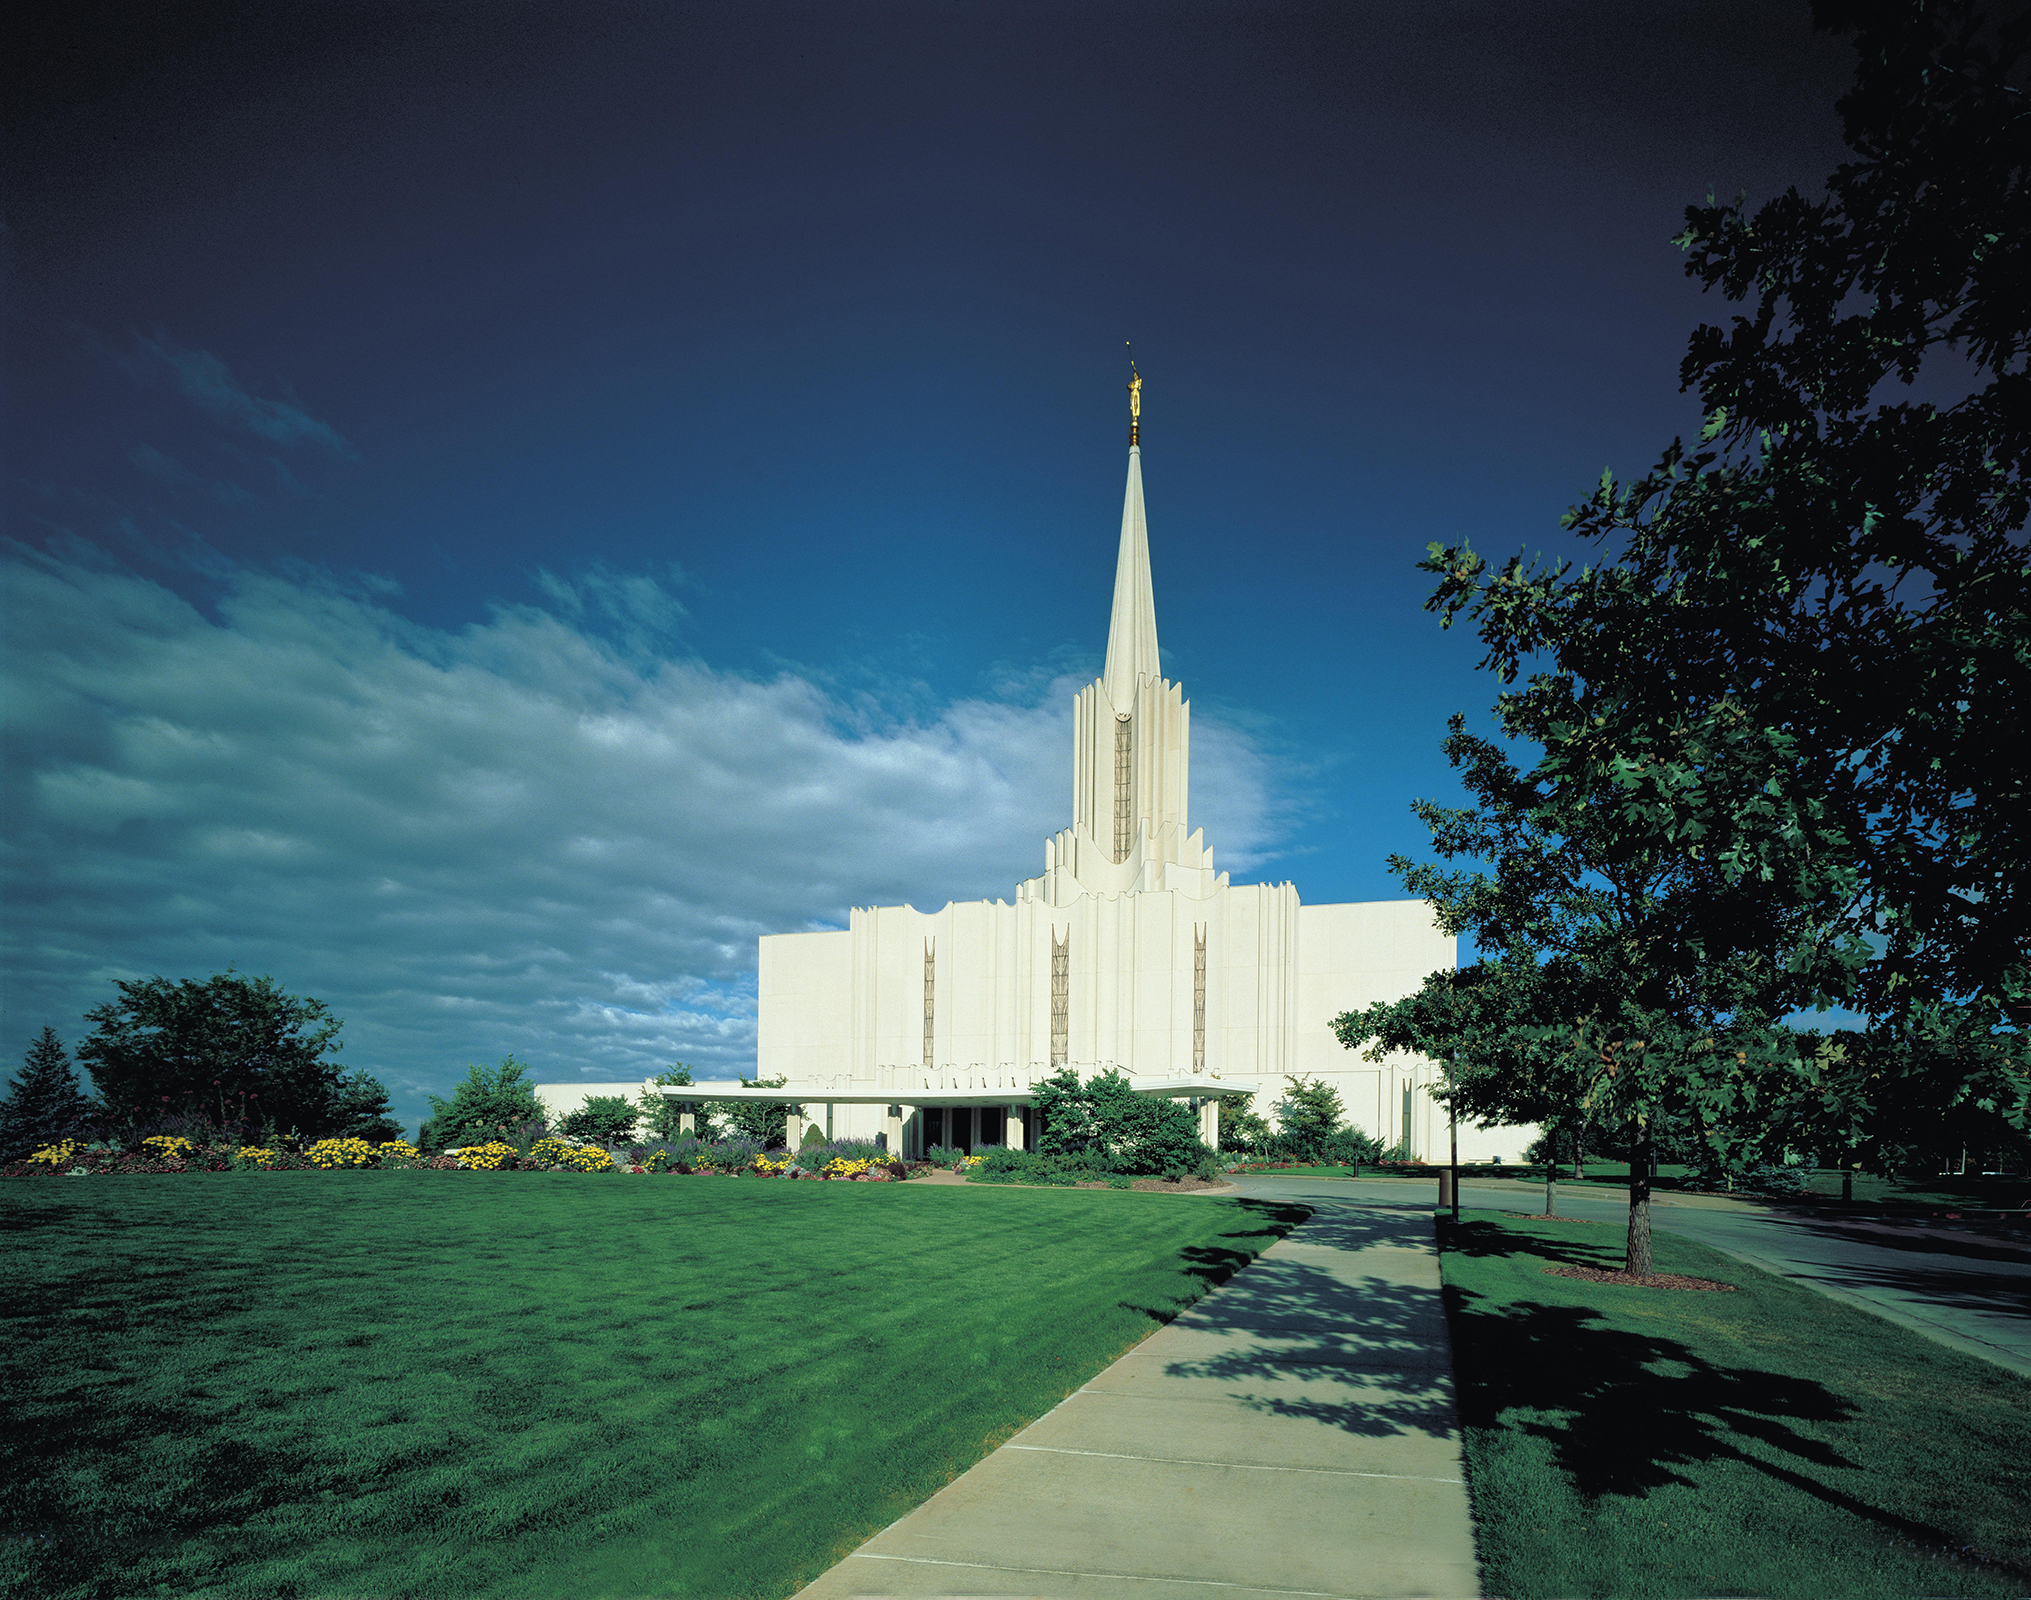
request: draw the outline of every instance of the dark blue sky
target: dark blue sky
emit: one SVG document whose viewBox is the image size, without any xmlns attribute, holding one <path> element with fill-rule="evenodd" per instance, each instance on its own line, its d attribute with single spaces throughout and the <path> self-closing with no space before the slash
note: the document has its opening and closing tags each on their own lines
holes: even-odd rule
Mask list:
<svg viewBox="0 0 2031 1600">
<path fill-rule="evenodd" d="M 749 1048 L 754 931 L 836 920 L 848 902 L 1010 892 L 1058 821 L 1065 678 L 1098 669 L 1124 468 L 1124 338 L 1146 373 L 1145 464 L 1161 639 L 1204 732 L 1194 784 L 1218 859 L 1325 901 L 1394 895 L 1382 858 L 1420 843 L 1409 800 L 1451 790 L 1436 748 L 1446 714 L 1489 703 L 1472 644 L 1421 613 L 1427 540 L 1558 549 L 1557 516 L 1608 467 L 1638 471 L 1691 419 L 1675 370 L 1702 304 L 1668 239 L 1704 192 L 1816 187 L 1842 156 L 1833 104 L 1852 67 L 1845 43 L 1812 34 L 1804 5 L 254 6 L 66 13 L 30 52 L 8 142 L 8 520 L 15 689 L 37 707 L 11 737 L 13 906 L 5 1050 L 48 1021 L 71 1038 L 112 977 L 238 964 L 334 999 L 359 1063 L 383 1070 L 410 1111 L 462 1062 L 520 1048 L 546 1077 L 627 1077 L 672 1054 L 728 1067 Z M 810 806 L 730 832 L 706 823 L 769 813 L 785 783 L 810 786 Z M 607 890 L 579 893 L 572 863 L 620 853 Z M 593 739 L 654 765 L 609 773 L 570 741 Z M 529 881 L 504 862 L 565 851 Z M 447 794 L 478 808 L 446 832 Z"/>
</svg>

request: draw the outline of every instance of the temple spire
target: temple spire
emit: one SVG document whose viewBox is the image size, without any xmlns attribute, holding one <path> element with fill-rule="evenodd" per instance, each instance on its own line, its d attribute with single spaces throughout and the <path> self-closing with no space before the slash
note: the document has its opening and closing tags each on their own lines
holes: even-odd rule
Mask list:
<svg viewBox="0 0 2031 1600">
<path fill-rule="evenodd" d="M 1132 707 L 1139 677 L 1160 678 L 1160 671 L 1141 472 L 1139 443 L 1135 442 L 1140 410 L 1140 375 L 1130 383 L 1132 430 L 1115 586 L 1104 673 L 1104 689 L 1118 713 Z"/>
</svg>

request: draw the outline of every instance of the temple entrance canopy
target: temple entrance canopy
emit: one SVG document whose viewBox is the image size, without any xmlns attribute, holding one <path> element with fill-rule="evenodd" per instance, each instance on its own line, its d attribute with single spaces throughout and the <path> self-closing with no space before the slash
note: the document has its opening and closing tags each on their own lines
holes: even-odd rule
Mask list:
<svg viewBox="0 0 2031 1600">
<path fill-rule="evenodd" d="M 796 1148 L 809 1121 L 833 1128 L 837 1137 L 873 1138 L 890 1152 L 915 1157 L 936 1146 L 957 1147 L 970 1152 L 990 1147 L 1034 1148 L 1037 1129 L 1033 1087 L 963 1090 L 946 1088 L 893 1095 L 856 1093 L 837 1084 L 794 1085 L 751 1087 L 737 1083 L 704 1082 L 678 1087 L 645 1085 L 681 1107 L 702 1102 L 743 1102 L 790 1107 L 789 1146 Z M 1199 1116 L 1201 1139 L 1217 1147 L 1219 1101 L 1223 1095 L 1222 1084 L 1174 1082 L 1135 1084 L 1136 1092 L 1185 1101 Z M 1238 1086 L 1224 1092 L 1239 1095 L 1251 1092 Z M 840 1115 L 850 1109 L 876 1115 Z M 840 1124 L 851 1124 L 856 1131 L 846 1132 Z M 814 1102 L 825 1108 L 814 1116 Z"/>
</svg>

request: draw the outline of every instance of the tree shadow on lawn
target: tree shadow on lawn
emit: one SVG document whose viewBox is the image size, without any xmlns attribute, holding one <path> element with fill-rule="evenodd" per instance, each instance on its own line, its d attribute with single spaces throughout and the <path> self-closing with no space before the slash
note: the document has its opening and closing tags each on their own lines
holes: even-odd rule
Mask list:
<svg viewBox="0 0 2031 1600">
<path fill-rule="evenodd" d="M 1167 1309 L 1120 1301 L 1121 1308 L 1139 1313 L 1165 1325 L 1255 1261 L 1261 1252 L 1290 1233 L 1314 1214 L 1312 1208 L 1301 1204 L 1245 1199 L 1232 1203 L 1247 1215 L 1241 1220 L 1257 1224 L 1231 1229 L 1220 1236 L 1227 1239 L 1263 1241 L 1251 1249 L 1217 1245 L 1187 1246 L 1178 1253 L 1184 1273 L 1199 1280 L 1200 1288 L 1174 1301 Z"/>
<path fill-rule="evenodd" d="M 1167 1361 L 1165 1376 L 1235 1384 L 1234 1398 L 1253 1409 L 1374 1438 L 1416 1431 L 1447 1438 L 1456 1432 L 1450 1372 L 1445 1359 L 1444 1312 L 1436 1289 L 1362 1269 L 1358 1254 L 1370 1248 L 1430 1252 L 1430 1211 L 1328 1207 L 1313 1211 L 1298 1242 L 1310 1248 L 1345 1253 L 1343 1258 L 1290 1255 L 1253 1262 L 1246 1276 L 1187 1309 L 1175 1322 L 1182 1332 L 1226 1338 L 1226 1346 L 1199 1357 Z M 1162 1322 L 1173 1318 L 1138 1307 Z"/>
<path fill-rule="evenodd" d="M 1461 1422 L 1467 1429 L 1516 1430 L 1547 1443 L 1556 1466 L 1579 1494 L 1589 1499 L 1642 1496 L 1667 1485 L 1702 1487 L 1694 1469 L 1714 1463 L 1738 1463 L 1927 1548 L 1946 1552 L 1960 1543 L 1951 1534 L 1846 1494 L 1825 1481 L 1827 1473 L 1863 1467 L 1824 1440 L 1794 1425 L 1850 1422 L 1861 1413 L 1849 1400 L 1813 1380 L 1765 1370 L 1716 1366 L 1676 1339 L 1608 1325 L 1592 1307 L 1525 1301 L 1496 1306 L 1482 1295 L 1451 1283 L 1444 1290 L 1461 1390 Z M 1613 1252 L 1467 1221 L 1451 1226 L 1446 1248 L 1468 1257 L 1531 1257 L 1552 1264 L 1614 1265 Z M 1669 1291 L 1612 1290 L 1616 1294 L 1661 1294 Z"/>
</svg>

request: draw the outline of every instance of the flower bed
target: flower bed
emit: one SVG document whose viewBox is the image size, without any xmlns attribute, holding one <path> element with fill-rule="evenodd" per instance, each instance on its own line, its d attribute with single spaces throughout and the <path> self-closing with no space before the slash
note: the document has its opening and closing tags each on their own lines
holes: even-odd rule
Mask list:
<svg viewBox="0 0 2031 1600">
<path fill-rule="evenodd" d="M 200 1143 L 181 1136 L 160 1135 L 143 1138 L 137 1147 L 124 1150 L 66 1140 L 32 1151 L 26 1159 L 0 1165 L 0 1177 L 173 1174 L 186 1172 L 384 1170 L 484 1171 L 521 1169 L 599 1172 L 616 1170 L 607 1150 L 549 1138 L 539 1140 L 526 1152 L 501 1140 L 427 1156 L 409 1141 L 397 1140 L 374 1144 L 360 1138 L 329 1138 L 293 1150 L 284 1143 Z"/>
<path fill-rule="evenodd" d="M 406 1140 L 374 1144 L 358 1138 L 326 1138 L 296 1149 L 276 1140 L 265 1144 L 203 1143 L 177 1135 L 154 1135 L 127 1150 L 66 1140 L 32 1151 L 26 1159 L 0 1165 L 1 1177 L 165 1175 L 189 1172 L 380 1171 L 539 1171 L 753 1177 L 853 1181 L 894 1181 L 931 1171 L 929 1164 L 892 1160 L 872 1146 L 812 1146 L 797 1154 L 765 1150 L 749 1141 L 699 1142 L 631 1150 L 624 1166 L 604 1147 L 544 1135 L 523 1148 L 500 1138 L 428 1155 Z"/>
</svg>

